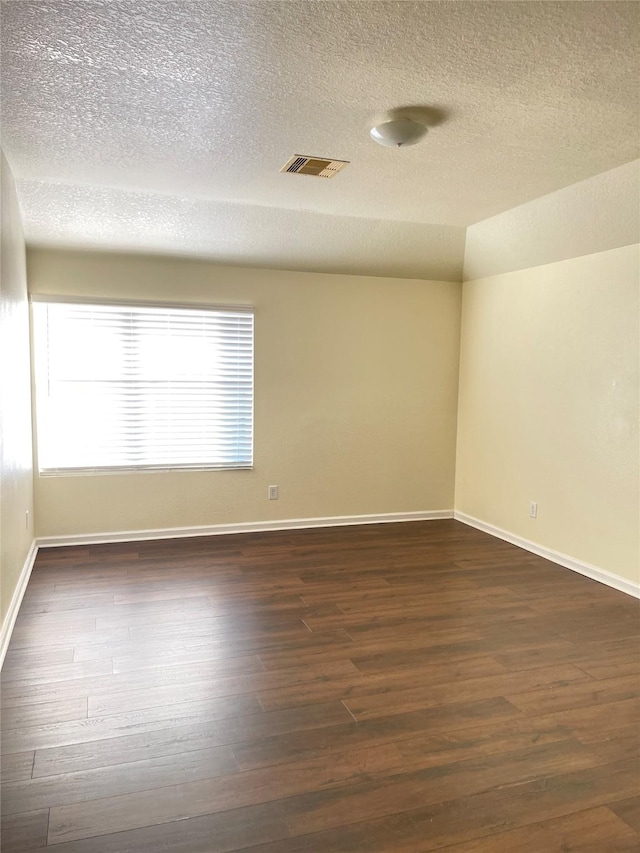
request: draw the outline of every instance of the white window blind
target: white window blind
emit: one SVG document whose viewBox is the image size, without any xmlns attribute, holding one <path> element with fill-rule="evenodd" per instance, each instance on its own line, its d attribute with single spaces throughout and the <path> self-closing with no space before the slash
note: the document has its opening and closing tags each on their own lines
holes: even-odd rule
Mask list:
<svg viewBox="0 0 640 853">
<path fill-rule="evenodd" d="M 244 468 L 252 466 L 253 422 L 253 311 L 34 301 L 34 330 L 38 450 L 40 473 L 180 468 Z"/>
</svg>

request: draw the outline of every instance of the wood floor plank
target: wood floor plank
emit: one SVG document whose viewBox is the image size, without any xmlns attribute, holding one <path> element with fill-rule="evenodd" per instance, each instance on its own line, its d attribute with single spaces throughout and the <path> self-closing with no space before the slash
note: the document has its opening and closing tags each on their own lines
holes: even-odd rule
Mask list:
<svg viewBox="0 0 640 853">
<path fill-rule="evenodd" d="M 638 833 L 640 833 L 640 793 L 639 795 L 622 801 L 609 803 L 609 808 L 629 826 L 633 828 Z"/>
<path fill-rule="evenodd" d="M 231 716 L 241 717 L 262 712 L 262 707 L 255 696 L 246 694 L 214 700 L 178 702 L 174 704 L 118 714 L 56 722 L 3 731 L 3 747 L 5 752 L 17 752 L 27 743 L 38 751 L 78 743 L 86 743 L 126 735 L 143 734 L 164 728 L 179 727 L 199 722 L 207 722 Z"/>
<path fill-rule="evenodd" d="M 383 612 L 378 616 L 367 621 L 358 622 L 350 621 L 348 625 L 341 625 L 354 640 L 371 639 L 390 639 L 405 636 L 411 637 L 417 634 L 428 634 L 434 630 L 452 630 L 459 628 L 478 631 L 479 627 L 494 626 L 500 621 L 512 629 L 522 620 L 528 621 L 537 618 L 534 612 L 526 606 L 514 605 L 497 610 L 479 610 L 473 613 L 457 612 L 453 614 L 439 612 L 431 617 L 419 612 L 410 615 L 388 616 Z M 568 643 L 569 641 L 552 633 L 546 637 L 537 636 L 538 645 L 551 645 L 561 642 Z M 490 645 L 487 641 L 485 650 L 479 652 L 487 654 L 490 648 L 496 649 L 497 644 Z"/>
<path fill-rule="evenodd" d="M 483 621 L 493 615 L 498 619 L 518 612 L 535 619 L 535 614 L 528 607 L 526 610 L 516 603 L 514 597 L 505 597 L 501 600 L 496 598 L 489 603 L 472 599 L 451 603 L 442 607 L 439 617 L 440 621 L 444 622 L 461 618 L 471 624 L 474 613 Z M 320 613 L 305 617 L 305 622 L 310 630 L 326 630 L 334 628 L 343 628 L 350 632 L 360 627 L 369 627 L 373 620 L 371 610 L 362 613 L 346 614 L 336 608 L 335 612 Z M 404 621 L 413 617 L 421 618 L 424 612 L 424 604 L 404 601 L 385 609 L 384 621 L 388 623 L 395 620 Z"/>
<path fill-rule="evenodd" d="M 463 680 L 475 676 L 500 674 L 505 670 L 490 657 L 475 657 L 470 659 L 448 663 L 444 661 L 405 668 L 397 668 L 390 672 L 378 672 L 360 675 L 356 678 L 352 675 L 311 684 L 302 692 L 294 686 L 286 686 L 263 690 L 258 693 L 260 701 L 265 710 L 275 710 L 319 701 L 346 700 L 383 693 L 387 694 L 412 688 L 419 681 L 423 680 L 434 685 L 442 684 L 458 679 Z"/>
<path fill-rule="evenodd" d="M 619 701 L 640 696 L 640 678 L 634 675 L 597 681 L 576 681 L 566 685 L 559 684 L 524 692 L 505 691 L 506 698 L 523 712 L 532 715 L 539 715 L 556 711 Z"/>
<path fill-rule="evenodd" d="M 2 677 L 16 670 L 22 670 L 26 667 L 72 663 L 74 659 L 74 646 L 70 643 L 67 647 L 51 648 L 38 648 L 34 651 L 30 648 L 22 649 L 13 649 L 7 652 L 2 668 Z"/>
<path fill-rule="evenodd" d="M 36 850 L 44 849 L 46 845 L 49 819 L 49 809 L 32 812 L 3 816 L 0 825 L 0 843 L 3 853 L 32 853 Z"/>
<path fill-rule="evenodd" d="M 31 778 L 35 754 L 34 750 L 28 752 L 9 754 L 3 753 L 1 763 L 1 774 L 2 784 L 9 782 L 18 781 Z"/>
<path fill-rule="evenodd" d="M 258 670 L 244 674 L 232 675 L 222 675 L 217 678 L 203 679 L 190 683 L 189 694 L 195 700 L 213 699 L 261 690 L 267 690 L 282 686 L 303 685 L 317 681 L 324 683 L 328 679 L 353 674 L 357 678 L 357 670 L 349 659 L 306 667 L 298 667 L 270 672 Z M 142 709 L 171 703 L 175 697 L 176 686 L 172 685 L 164 687 L 149 687 L 141 689 L 122 690 L 112 693 L 102 692 L 98 695 L 89 697 L 89 716 L 95 716 Z M 127 673 L 128 677 L 135 678 L 140 672 L 152 673 L 157 670 L 146 670 Z"/>
<path fill-rule="evenodd" d="M 579 736 L 597 731 L 601 735 L 629 726 L 640 726 L 640 699 L 630 699 L 621 701 L 555 712 L 549 714 L 531 718 L 539 722 L 554 721 L 570 726 Z"/>
<path fill-rule="evenodd" d="M 21 688 L 39 685 L 49 685 L 56 682 L 75 681 L 79 679 L 105 675 L 112 675 L 113 669 L 111 658 L 86 662 L 76 662 L 51 665 L 52 664 L 32 665 L 2 672 L 2 683 L 3 691 L 9 696 L 18 695 Z"/>
<path fill-rule="evenodd" d="M 288 825 L 293 835 L 318 831 L 393 814 L 447 801 L 462 796 L 470 796 L 495 787 L 523 782 L 569 770 L 579 770 L 595 766 L 598 760 L 574 740 L 528 747 L 511 753 L 490 756 L 419 770 L 412 773 L 356 782 L 344 789 L 331 789 L 300 796 L 283 806 Z"/>
<path fill-rule="evenodd" d="M 266 649 L 260 652 L 260 658 L 266 670 L 286 668 L 294 665 L 302 660 L 308 660 L 321 655 L 323 660 L 363 658 L 367 656 L 374 656 L 394 649 L 419 650 L 423 653 L 411 657 L 405 666 L 397 666 L 392 670 L 396 674 L 402 670 L 406 671 L 415 668 L 428 668 L 434 677 L 438 668 L 453 667 L 471 667 L 476 666 L 478 670 L 491 668 L 493 675 L 508 670 L 489 655 L 473 655 L 454 661 L 435 660 L 432 664 L 432 650 L 442 644 L 448 645 L 448 640 L 431 636 L 391 641 L 383 641 L 373 640 L 361 641 L 350 639 L 340 640 L 321 646 L 310 643 L 305 647 L 299 647 L 298 651 L 286 649 Z M 389 676 L 390 670 L 385 670 L 385 674 Z M 312 637 L 319 636 L 313 632 Z"/>
<path fill-rule="evenodd" d="M 442 684 L 433 684 L 429 682 L 413 688 L 371 694 L 355 698 L 346 698 L 345 704 L 358 720 L 401 713 L 416 709 L 450 704 L 466 700 L 483 700 L 515 693 L 521 688 L 534 691 L 539 688 L 547 688 L 552 691 L 560 688 L 568 683 L 592 681 L 583 677 L 582 670 L 569 664 L 538 669 L 473 678 Z"/>
<path fill-rule="evenodd" d="M 507 644 L 503 649 L 494 649 L 493 656 L 508 669 L 512 671 L 537 668 L 553 664 L 570 663 L 580 666 L 584 653 L 579 645 L 564 639 L 517 649 L 509 649 Z"/>
<path fill-rule="evenodd" d="M 50 817 L 48 841 L 52 844 L 123 830 L 173 821 L 249 805 L 255 805 L 285 798 L 303 791 L 335 787 L 356 776 L 397 766 L 398 756 L 393 744 L 387 744 L 373 750 L 354 750 L 345 755 L 315 758 L 303 762 L 281 766 L 276 777 L 269 769 L 242 772 L 217 779 L 211 779 L 131 794 L 52 808 Z"/>
<path fill-rule="evenodd" d="M 640 680 L 640 645 L 636 653 L 629 657 L 614 661 L 592 660 L 578 660 L 577 665 L 594 678 L 603 680 L 607 680 L 613 677 L 631 676 L 632 675 L 637 676 Z"/>
<path fill-rule="evenodd" d="M 494 789 L 477 794 L 366 821 L 347 824 L 319 832 L 307 833 L 274 843 L 255 846 L 250 853 L 313 853 L 338 850 L 342 853 L 360 853 L 371 850 L 381 853 L 425 853 L 429 851 L 445 849 L 453 844 L 476 838 L 494 838 L 510 829 L 539 823 L 601 806 L 622 791 L 633 790 L 637 785 L 637 771 L 629 762 L 616 765 L 608 764 L 505 787 L 502 791 Z"/>
<path fill-rule="evenodd" d="M 610 762 L 622 761 L 626 759 L 637 758 L 640 768 L 640 726 L 634 725 L 618 728 L 608 731 L 589 731 L 577 735 L 579 740 L 589 747 L 591 751 Z"/>
<path fill-rule="evenodd" d="M 128 628 L 113 629 L 99 632 L 95 630 L 95 620 L 88 620 L 91 626 L 80 630 L 73 627 L 56 626 L 54 633 L 51 628 L 38 630 L 30 626 L 25 628 L 13 630 L 9 651 L 22 650 L 38 653 L 43 649 L 51 650 L 66 649 L 79 643 L 94 644 L 100 644 L 108 642 L 117 642 L 130 639 L 130 632 Z"/>
<path fill-rule="evenodd" d="M 277 653 L 294 655 L 297 649 L 301 654 L 310 649 L 320 649 L 336 645 L 345 649 L 354 642 L 345 631 L 301 632 L 292 640 L 275 636 L 265 635 L 242 637 L 233 639 L 197 637 L 182 637 L 178 639 L 160 636 L 144 642 L 129 639 L 113 643 L 96 644 L 84 643 L 75 646 L 74 660 L 89 660 L 108 657 L 113 659 L 115 672 L 126 672 L 135 669 L 195 663 L 201 661 L 249 656 L 273 651 Z M 295 657 L 289 666 L 295 665 L 299 659 Z M 147 653 L 146 649 L 152 650 L 153 654 Z"/>
<path fill-rule="evenodd" d="M 71 720 L 87 719 L 88 701 L 87 697 L 71 697 L 71 698 L 48 703 L 39 703 L 2 709 L 1 722 L 4 731 L 9 731 L 13 729 L 52 724 L 58 725 Z"/>
<path fill-rule="evenodd" d="M 276 802 L 233 809 L 224 812 L 127 831 L 106 834 L 77 841 L 59 843 L 48 849 L 57 853 L 158 853 L 165 850 L 174 853 L 232 853 L 236 851 L 250 851 L 255 845 L 274 842 L 278 844 L 289 837 L 289 831 Z"/>
<path fill-rule="evenodd" d="M 453 520 L 40 549 L 2 671 L 3 853 L 24 853 L 56 848 L 58 853 L 411 853 L 450 849 L 451 853 L 634 851 L 640 822 L 640 621 L 635 600 Z"/>
<path fill-rule="evenodd" d="M 232 663 L 224 658 L 176 666 L 153 667 L 142 670 L 114 674 L 112 660 L 91 661 L 87 664 L 77 664 L 76 677 L 48 682 L 40 682 L 40 675 L 36 676 L 33 683 L 25 682 L 9 682 L 3 686 L 3 702 L 5 707 L 13 707 L 31 702 L 38 703 L 61 701 L 79 694 L 91 696 L 90 713 L 102 696 L 119 695 L 123 693 L 148 691 L 150 698 L 154 689 L 172 690 L 180 685 L 222 680 L 226 677 L 239 678 L 241 674 L 263 672 L 262 664 L 256 655 L 234 659 Z M 89 673 L 94 666 L 97 674 L 85 675 L 81 667 L 87 667 Z M 100 672 L 107 669 L 109 673 Z M 57 666 L 54 675 L 58 672 Z"/>
<path fill-rule="evenodd" d="M 20 610 L 21 615 L 30 614 L 34 616 L 56 613 L 69 613 L 76 614 L 78 610 L 83 611 L 108 607 L 114 604 L 114 595 L 109 593 L 97 593 L 74 596 L 55 594 L 55 587 L 53 592 L 46 598 L 41 594 L 34 600 L 27 594 L 23 600 Z"/>
<path fill-rule="evenodd" d="M 23 646 L 46 645 L 51 643 L 53 635 L 57 640 L 69 642 L 69 638 L 82 634 L 96 632 L 96 619 L 82 615 L 60 621 L 56 618 L 51 620 L 35 622 L 29 614 L 17 618 L 11 641 L 15 649 Z M 55 635 L 52 627 L 55 626 Z"/>
<path fill-rule="evenodd" d="M 281 766 L 276 777 L 267 770 L 246 771 L 239 774 L 121 797 L 51 808 L 49 843 L 104 834 L 106 828 L 134 829 L 142 824 L 149 825 L 198 816 L 202 809 L 209 811 L 282 799 L 289 828 L 295 834 L 299 821 L 286 799 L 295 793 L 297 803 L 302 803 L 301 791 L 321 791 L 314 795 L 320 803 L 339 798 L 341 803 L 353 809 L 343 824 L 362 819 L 364 813 L 384 813 L 389 807 L 388 796 L 384 805 L 370 793 L 374 783 L 364 783 L 367 789 L 364 812 L 358 798 L 359 783 L 352 784 L 354 775 L 374 775 L 399 767 L 398 756 L 394 743 L 376 748 L 352 751 L 347 758 L 341 756 L 327 757 Z M 515 782 L 562 767 L 579 768 L 592 766 L 593 758 L 577 743 L 562 742 L 515 753 L 496 761 L 489 759 L 459 763 L 453 768 L 440 768 L 385 780 L 379 791 L 393 786 L 395 804 L 410 809 L 434 796 L 439 803 L 451 791 L 474 793 L 487 787 L 495 778 Z M 323 828 L 329 819 L 325 810 L 318 807 L 312 813 L 306 801 L 303 807 L 305 830 Z M 333 809 L 331 820 L 340 820 Z M 265 787 L 265 779 L 273 780 Z"/>
<path fill-rule="evenodd" d="M 24 599 L 32 601 L 36 601 L 40 598 L 47 598 L 54 594 L 55 590 L 55 583 L 49 582 L 44 582 L 39 580 L 40 572 L 35 570 L 31 574 L 30 582 L 24 594 Z"/>
<path fill-rule="evenodd" d="M 92 594 L 104 593 L 115 596 L 119 594 L 128 594 L 137 592 L 144 594 L 156 590 L 167 590 L 167 584 L 165 580 L 152 581 L 140 579 L 133 574 L 125 574 L 114 579 L 106 578 L 88 580 L 84 578 L 83 570 L 79 567 L 71 577 L 71 579 L 57 582 L 53 585 L 55 597 L 64 596 L 76 597 L 87 591 L 89 583 Z M 175 598 L 175 594 L 166 597 Z"/>
<path fill-rule="evenodd" d="M 143 732 L 91 740 L 75 741 L 63 746 L 37 749 L 33 773 L 34 777 L 72 772 L 116 764 L 125 755 L 128 761 L 236 744 L 243 740 L 286 732 L 319 728 L 352 720 L 351 716 L 340 702 L 330 704 L 308 705 L 294 709 L 265 713 L 261 712 L 247 716 L 218 717 L 201 722 L 181 724 L 179 719 L 165 719 L 153 727 L 145 726 Z"/>
<path fill-rule="evenodd" d="M 219 747 L 169 755 L 132 762 L 123 762 L 93 770 L 27 779 L 4 784 L 2 790 L 2 814 L 12 814 L 26 809 L 33 811 L 69 803 L 82 802 L 175 785 L 196 780 L 204 780 L 231 773 L 237 769 L 237 763 L 230 747 Z"/>
<path fill-rule="evenodd" d="M 633 606 L 625 594 L 611 588 L 599 589 L 594 585 L 582 587 L 578 591 L 569 583 L 563 584 L 563 590 L 556 582 L 554 589 L 556 593 L 566 590 L 569 595 L 568 599 L 555 595 L 549 595 L 549 587 L 543 583 L 537 583 L 526 592 L 522 588 L 518 589 L 519 594 L 527 596 L 532 607 L 541 613 L 552 614 L 569 611 L 584 610 L 596 610 L 603 607 L 620 607 L 626 610 Z"/>
<path fill-rule="evenodd" d="M 212 618 L 173 623 L 169 625 L 155 624 L 134 625 L 127 629 L 131 638 L 141 643 L 170 638 L 174 640 L 200 638 L 204 641 L 215 640 L 241 640 L 250 637 L 266 637 L 293 640 L 308 633 L 309 629 L 301 619 L 280 620 L 276 623 L 266 620 L 261 625 L 248 618 L 243 622 L 225 617 L 214 617 Z"/>
<path fill-rule="evenodd" d="M 96 630 L 108 630 L 120 628 L 127 628 L 132 625 L 156 624 L 160 617 L 167 623 L 176 622 L 180 623 L 187 619 L 200 619 L 215 618 L 215 613 L 207 596 L 180 598 L 157 602 L 143 602 L 137 605 L 126 604 L 95 606 L 81 610 L 75 609 L 58 609 L 45 612 L 29 612 L 19 617 L 16 625 L 21 628 L 26 622 L 27 616 L 29 626 L 34 630 L 45 630 L 55 625 L 56 631 L 63 628 L 81 626 L 90 620 L 95 620 Z"/>
<path fill-rule="evenodd" d="M 447 847 L 446 853 L 539 853 L 566 853 L 573 850 L 582 853 L 633 853 L 639 849 L 640 837 L 606 808 L 601 807 L 534 824 Z"/>
<path fill-rule="evenodd" d="M 531 746 L 571 739 L 575 736 L 570 728 L 551 719 L 546 724 L 517 717 L 459 729 L 461 708 L 455 708 L 452 720 L 440 713 L 397 715 L 386 718 L 351 722 L 314 731 L 295 732 L 249 740 L 234 746 L 234 753 L 241 769 L 251 769 L 306 759 L 320 753 L 337 752 L 356 746 L 360 748 L 371 747 L 384 743 L 394 742 L 400 754 L 404 756 L 403 768 L 410 769 L 450 764 L 489 754 L 511 752 Z M 444 725 L 447 733 L 435 734 L 434 730 Z M 609 760 L 608 755 L 601 760 Z"/>
</svg>

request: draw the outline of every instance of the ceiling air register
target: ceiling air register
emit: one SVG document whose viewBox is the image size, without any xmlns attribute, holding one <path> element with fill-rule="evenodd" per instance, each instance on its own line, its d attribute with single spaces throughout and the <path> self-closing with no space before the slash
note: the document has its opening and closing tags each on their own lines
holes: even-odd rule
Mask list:
<svg viewBox="0 0 640 853">
<path fill-rule="evenodd" d="M 324 178 L 330 178 L 343 169 L 348 163 L 348 161 L 333 160 L 325 158 L 314 157 L 302 155 L 295 155 L 279 170 L 284 173 L 293 173 L 314 176 Z"/>
</svg>

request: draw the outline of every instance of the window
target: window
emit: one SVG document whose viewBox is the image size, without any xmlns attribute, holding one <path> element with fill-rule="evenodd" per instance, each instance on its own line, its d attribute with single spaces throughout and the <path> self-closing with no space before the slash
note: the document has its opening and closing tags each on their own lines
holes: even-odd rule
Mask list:
<svg viewBox="0 0 640 853">
<path fill-rule="evenodd" d="M 253 313 L 251 309 L 219 309 L 73 302 L 33 299 L 38 453 L 41 474 L 138 470 L 233 468 L 252 467 L 253 399 Z"/>
</svg>

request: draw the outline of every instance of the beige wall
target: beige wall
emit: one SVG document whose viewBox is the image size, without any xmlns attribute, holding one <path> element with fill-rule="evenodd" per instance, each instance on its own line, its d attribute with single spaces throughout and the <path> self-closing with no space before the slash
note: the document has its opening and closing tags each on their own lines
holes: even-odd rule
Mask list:
<svg viewBox="0 0 640 853">
<path fill-rule="evenodd" d="M 32 482 L 29 320 L 25 263 L 25 249 L 20 215 L 13 176 L 4 155 L 0 153 L 1 161 L 0 327 L 0 386 L 2 393 L 0 412 L 0 554 L 1 614 L 3 622 L 34 538 L 33 523 L 33 487 Z M 24 518 L 27 511 L 31 514 L 28 528 Z"/>
<path fill-rule="evenodd" d="M 639 360 L 638 268 L 640 161 L 634 161 L 469 227 L 466 235 L 465 278 L 463 301 L 455 509 L 518 537 L 636 582 L 640 581 L 638 420 Z M 538 502 L 538 519 L 529 518 L 530 501 Z"/>
<path fill-rule="evenodd" d="M 637 582 L 639 561 L 638 360 L 639 353 L 638 246 L 630 246 L 486 278 L 464 284 L 455 509 L 518 536 Z M 529 501 L 538 502 L 538 519 L 529 519 Z"/>
<path fill-rule="evenodd" d="M 254 471 L 166 473 L 35 478 L 37 530 L 39 537 L 282 519 L 452 509 L 453 501 L 461 285 L 454 283 L 220 267 L 208 263 L 166 258 L 34 250 L 28 256 L 30 290 L 39 293 L 220 303 L 252 303 L 256 309 L 255 454 Z M 266 498 L 268 484 L 280 485 L 280 500 L 269 502 Z"/>
</svg>

